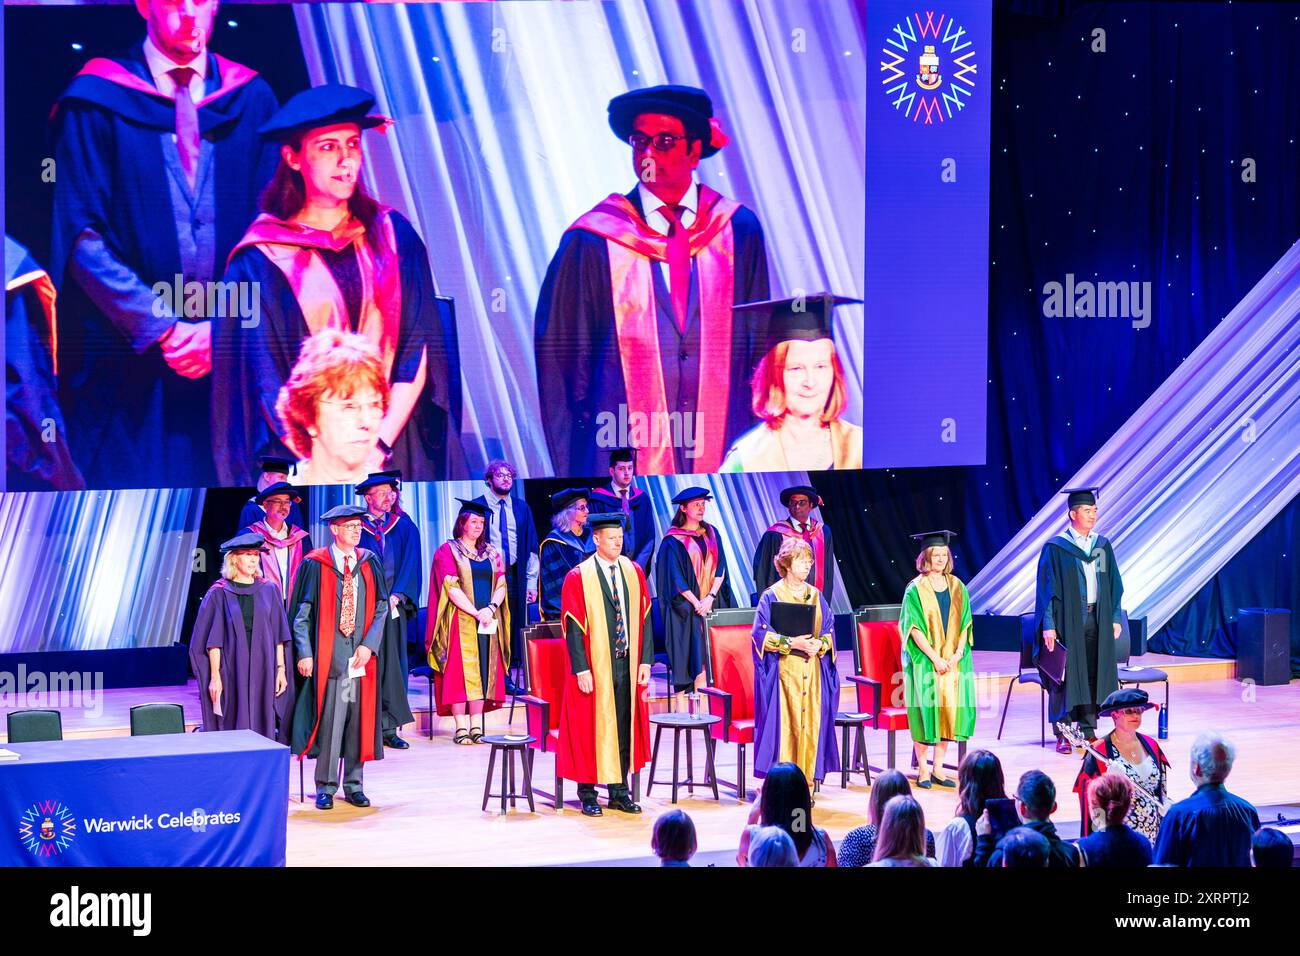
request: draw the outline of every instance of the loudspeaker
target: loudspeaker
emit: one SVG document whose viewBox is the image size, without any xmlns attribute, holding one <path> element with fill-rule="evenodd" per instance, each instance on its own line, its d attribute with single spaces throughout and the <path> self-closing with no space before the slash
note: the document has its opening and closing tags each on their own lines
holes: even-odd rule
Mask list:
<svg viewBox="0 0 1300 956">
<path fill-rule="evenodd" d="M 1244 608 L 1238 610 L 1237 643 L 1237 680 L 1249 679 L 1260 685 L 1286 685 L 1290 680 L 1290 611 L 1286 609 Z"/>
</svg>

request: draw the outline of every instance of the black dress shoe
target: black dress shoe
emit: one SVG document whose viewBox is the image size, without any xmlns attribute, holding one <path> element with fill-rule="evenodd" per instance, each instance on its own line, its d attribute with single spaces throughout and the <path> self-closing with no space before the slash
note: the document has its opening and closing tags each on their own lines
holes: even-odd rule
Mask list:
<svg viewBox="0 0 1300 956">
<path fill-rule="evenodd" d="M 1058 738 L 1055 749 L 1058 754 L 1068 755 L 1073 753 L 1073 748 L 1069 741 L 1063 737 L 1062 738 Z"/>
<path fill-rule="evenodd" d="M 394 749 L 402 750 L 409 749 L 410 744 L 395 733 L 390 736 L 385 736 L 383 742 L 384 746 Z"/>
<path fill-rule="evenodd" d="M 316 795 L 315 804 L 318 810 L 328 810 L 333 809 L 334 804 L 333 795 L 325 792 L 321 792 Z"/>
<path fill-rule="evenodd" d="M 371 803 L 362 791 L 355 791 L 357 792 L 345 794 L 345 798 L 348 803 L 356 807 L 363 808 L 371 806 Z"/>
<path fill-rule="evenodd" d="M 616 797 L 611 797 L 607 802 L 608 808 L 632 814 L 642 813 L 642 808 L 637 804 L 632 802 L 630 798 L 626 796 L 620 796 Z"/>
<path fill-rule="evenodd" d="M 519 696 L 523 695 L 527 692 L 512 681 L 514 680 L 507 678 L 505 682 L 505 693 L 511 696 Z"/>
<path fill-rule="evenodd" d="M 588 816 L 600 816 L 604 814 L 598 803 L 594 802 L 583 802 L 581 810 L 582 814 Z"/>
</svg>

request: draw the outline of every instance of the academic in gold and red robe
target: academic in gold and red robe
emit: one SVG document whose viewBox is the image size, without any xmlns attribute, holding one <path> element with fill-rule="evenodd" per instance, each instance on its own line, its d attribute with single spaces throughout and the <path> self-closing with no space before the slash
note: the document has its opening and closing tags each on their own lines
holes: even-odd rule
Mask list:
<svg viewBox="0 0 1300 956">
<path fill-rule="evenodd" d="M 510 659 L 510 612 L 507 597 L 498 608 L 495 628 L 491 634 L 480 634 L 477 620 L 456 606 L 451 599 L 451 590 L 458 587 L 477 609 L 487 606 L 498 589 L 505 586 L 505 570 L 500 552 L 489 544 L 481 555 L 469 555 L 456 541 L 446 541 L 434 553 L 429 587 L 431 600 L 436 596 L 435 610 L 427 617 L 426 649 L 429 663 L 434 672 L 438 715 L 451 716 L 451 705 L 482 700 L 486 711 L 497 709 L 506 699 L 505 681 Z"/>
<path fill-rule="evenodd" d="M 622 786 L 628 773 L 638 773 L 650 760 L 649 711 L 645 691 L 636 681 L 639 665 L 650 665 L 653 659 L 648 584 L 638 565 L 624 556 L 617 559 L 628 604 L 624 614 L 627 642 L 627 657 L 615 657 L 615 617 L 608 584 L 600 572 L 596 555 L 590 556 L 567 574 L 562 590 L 562 615 L 570 658 L 560 716 L 560 740 L 557 755 L 557 775 L 582 784 L 614 784 Z M 630 744 L 628 766 L 623 766 L 620 751 L 619 728 L 620 717 Z M 590 669 L 594 690 L 586 695 L 578 688 L 577 674 Z M 616 697 L 615 688 L 622 684 L 622 692 Z"/>
</svg>

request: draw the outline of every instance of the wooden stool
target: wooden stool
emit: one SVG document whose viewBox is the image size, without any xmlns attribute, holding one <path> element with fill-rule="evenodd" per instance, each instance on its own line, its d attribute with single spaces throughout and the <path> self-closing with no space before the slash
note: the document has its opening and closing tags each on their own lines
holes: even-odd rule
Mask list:
<svg viewBox="0 0 1300 956">
<path fill-rule="evenodd" d="M 673 730 L 673 750 L 672 803 L 677 803 L 678 787 L 685 786 L 692 795 L 694 786 L 691 732 L 697 730 L 701 732 L 705 743 L 706 777 L 700 783 L 711 787 L 715 799 L 720 799 L 714 761 L 713 741 L 710 731 L 711 725 L 721 722 L 721 717 L 707 714 L 664 713 L 651 715 L 649 719 L 656 729 L 649 780 L 646 789 L 647 797 L 656 781 L 662 785 L 670 782 L 654 779 L 661 736 L 665 728 Z M 687 734 L 687 776 L 684 780 L 679 777 L 680 758 L 679 743 L 682 732 Z"/>
<path fill-rule="evenodd" d="M 507 813 L 507 799 L 513 808 L 519 796 L 527 800 L 530 812 L 535 812 L 531 776 L 531 766 L 525 748 L 536 740 L 530 735 L 487 735 L 481 738 L 483 743 L 491 744 L 491 748 L 483 798 L 482 810 L 486 810 L 489 800 L 493 797 L 500 797 L 502 814 Z M 498 751 L 502 751 L 501 782 L 501 791 L 498 795 L 491 792 L 494 767 Z M 514 757 L 519 754 L 523 778 L 523 792 L 516 790 Z"/>
<path fill-rule="evenodd" d="M 866 714 L 839 713 L 835 715 L 835 726 L 841 729 L 841 789 L 847 788 L 850 775 L 854 773 L 863 773 L 867 786 L 871 784 L 870 766 L 868 762 L 864 728 L 865 722 L 871 716 Z M 849 755 L 849 741 L 851 728 L 855 733 L 852 761 Z"/>
</svg>

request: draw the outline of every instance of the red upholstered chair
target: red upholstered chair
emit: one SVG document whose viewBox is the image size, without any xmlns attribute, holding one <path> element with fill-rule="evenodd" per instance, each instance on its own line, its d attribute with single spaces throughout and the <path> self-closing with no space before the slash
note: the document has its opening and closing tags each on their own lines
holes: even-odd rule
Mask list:
<svg viewBox="0 0 1300 956">
<path fill-rule="evenodd" d="M 557 754 L 559 739 L 559 721 L 568 666 L 567 647 L 558 622 L 543 622 L 523 630 L 522 636 L 525 649 L 524 670 L 525 695 L 519 698 L 524 703 L 528 735 L 533 737 L 528 757 L 531 769 L 536 752 Z M 551 795 L 535 787 L 537 793 L 552 800 L 555 809 L 560 809 L 563 803 L 563 781 L 556 772 L 555 789 Z"/>
<path fill-rule="evenodd" d="M 745 748 L 754 741 L 755 724 L 754 689 L 755 678 L 752 651 L 752 630 L 755 608 L 717 610 L 706 618 L 706 668 L 709 685 L 701 690 L 708 704 L 710 714 L 721 718 L 720 722 L 710 727 L 713 739 L 736 744 L 738 748 L 737 780 L 734 784 L 726 781 L 718 782 L 732 788 L 742 802 L 746 798 L 747 782 Z"/>
<path fill-rule="evenodd" d="M 524 677 L 527 694 L 518 697 L 525 706 L 528 734 L 534 738 L 528 753 L 530 774 L 537 780 L 531 769 L 537 752 L 557 754 L 560 737 L 559 725 L 569 664 L 567 645 L 558 621 L 547 621 L 525 629 L 522 634 L 525 646 Z M 535 793 L 552 800 L 555 810 L 563 807 L 563 779 L 558 775 L 558 767 L 554 779 L 555 793 L 547 793 L 534 786 Z M 633 773 L 631 781 L 631 797 L 634 802 L 639 801 L 639 774 Z"/>
<path fill-rule="evenodd" d="M 897 620 L 868 620 L 866 609 L 859 609 L 855 614 L 854 666 L 855 674 L 848 679 L 857 687 L 858 711 L 872 714 L 871 728 L 887 731 L 887 767 L 894 769 L 896 761 L 896 732 L 908 728 L 907 712 L 904 703 L 901 649 Z"/>
</svg>

